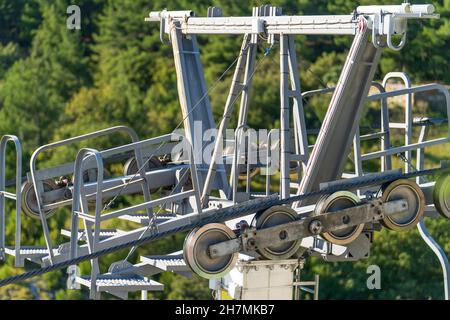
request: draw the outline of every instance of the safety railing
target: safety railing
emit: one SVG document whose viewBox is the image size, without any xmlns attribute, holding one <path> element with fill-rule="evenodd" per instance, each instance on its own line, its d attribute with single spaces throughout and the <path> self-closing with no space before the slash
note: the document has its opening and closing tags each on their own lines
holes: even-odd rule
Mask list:
<svg viewBox="0 0 450 320">
<path fill-rule="evenodd" d="M 134 143 L 140 140 L 134 130 L 125 126 L 117 126 L 114 127 L 71 138 L 45 145 L 37 149 L 32 155 L 30 161 L 30 176 L 36 197 L 36 206 L 38 211 L 42 226 L 44 237 L 50 260 L 51 262 L 54 256 L 47 219 L 45 212 L 44 202 L 42 197 L 45 192 L 43 182 L 47 179 L 71 173 L 70 164 L 55 167 L 49 170 L 38 172 L 36 168 L 36 161 L 42 153 L 53 149 L 87 140 L 110 135 L 119 132 L 123 132 L 127 134 Z M 140 150 L 136 148 L 135 154 L 138 164 L 144 164 Z M 147 187 L 143 194 L 147 197 L 149 197 L 149 191 Z"/>
<path fill-rule="evenodd" d="M 405 171 L 410 172 L 410 163 L 412 159 L 411 153 L 415 150 L 419 152 L 425 148 L 450 142 L 450 94 L 447 88 L 439 84 L 431 84 L 414 87 L 410 87 L 409 78 L 402 73 L 390 73 L 385 78 L 382 85 L 375 83 L 371 85 L 381 92 L 367 97 L 366 101 L 381 101 L 381 131 L 361 136 L 358 129 L 356 134 L 354 145 L 355 176 L 360 176 L 364 174 L 362 167 L 363 162 L 374 159 L 381 159 L 382 171 L 388 171 L 392 169 L 392 156 L 404 153 L 407 164 L 405 164 Z M 412 143 L 412 129 L 414 125 L 413 121 L 412 102 L 411 94 L 428 91 L 439 91 L 445 96 L 447 117 L 445 121 L 448 125 L 448 136 L 436 139 L 425 140 L 425 136 L 421 135 L 423 139 L 416 143 Z M 403 95 L 407 95 L 405 110 L 405 123 L 398 123 L 390 122 L 389 117 L 389 111 L 387 101 L 388 98 L 397 97 Z M 361 154 L 360 144 L 362 140 L 381 139 L 381 150 L 365 154 Z M 398 147 L 391 147 L 390 129 L 405 129 L 405 145 Z M 386 92 L 385 87 L 388 80 L 394 77 L 404 79 L 407 88 Z M 303 93 L 304 98 L 327 93 L 333 92 L 335 88 L 326 88 Z"/>
<path fill-rule="evenodd" d="M 197 170 L 193 154 L 194 151 L 192 145 L 183 136 L 174 133 L 169 135 L 165 136 L 165 140 L 159 142 L 182 142 L 188 152 L 189 162 L 188 166 L 190 171 L 193 186 L 192 190 L 183 191 L 163 197 L 154 200 L 150 199 L 140 204 L 124 208 L 109 212 L 104 212 L 102 204 L 103 202 L 103 192 L 102 187 L 104 178 L 103 175 L 103 158 L 108 151 L 100 151 L 92 149 L 82 149 L 77 156 L 74 169 L 75 175 L 72 203 L 73 212 L 72 216 L 70 254 L 72 258 L 77 256 L 78 223 L 80 217 L 87 225 L 87 231 L 91 225 L 94 227 L 94 232 L 86 237 L 94 242 L 89 249 L 94 251 L 100 242 L 99 236 L 101 222 L 127 215 L 136 213 L 143 210 L 147 210 L 150 222 L 154 216 L 153 208 L 182 200 L 193 196 L 195 200 L 196 212 L 202 214 L 202 207 L 200 199 L 200 191 Z M 89 209 L 87 205 L 85 187 L 82 178 L 82 173 L 85 168 L 85 163 L 92 160 L 94 157 L 97 170 L 97 189 L 95 193 L 95 215 L 89 214 Z M 116 150 L 126 151 L 130 148 L 137 148 L 141 149 L 155 143 L 155 139 L 149 139 L 116 148 Z M 126 184 L 122 187 L 126 188 Z"/>
<path fill-rule="evenodd" d="M 415 87 L 402 89 L 378 94 L 373 95 L 368 97 L 368 100 L 377 100 L 382 98 L 386 98 L 412 94 L 421 92 L 434 91 L 439 91 L 445 96 L 446 102 L 446 110 L 447 116 L 446 120 L 448 127 L 448 133 L 446 137 L 439 138 L 415 143 L 408 143 L 403 146 L 397 147 L 392 147 L 386 150 L 379 151 L 361 155 L 361 160 L 363 161 L 404 153 L 415 151 L 437 145 L 441 145 L 450 142 L 450 94 L 448 90 L 445 86 L 438 84 L 430 84 Z M 411 141 L 410 135 L 411 137 L 412 123 L 408 123 L 396 126 L 394 123 L 394 127 L 404 128 L 407 132 L 404 136 L 408 136 L 408 140 Z M 411 105 L 409 105 L 407 113 L 412 115 Z M 408 122 L 413 122 L 409 118 L 413 117 L 408 117 Z M 412 160 L 410 154 L 409 157 L 408 161 Z"/>
<path fill-rule="evenodd" d="M 22 168 L 22 149 L 20 141 L 16 136 L 10 135 L 4 135 L 0 141 L 0 259 L 5 260 L 5 255 L 6 245 L 5 241 L 6 233 L 6 215 L 5 200 L 8 199 L 15 201 L 15 240 L 14 247 L 15 267 L 23 267 L 23 262 L 20 255 L 21 243 L 21 190 Z M 6 187 L 6 147 L 9 142 L 11 142 L 15 145 L 16 161 L 16 169 L 15 194 L 7 192 Z"/>
</svg>

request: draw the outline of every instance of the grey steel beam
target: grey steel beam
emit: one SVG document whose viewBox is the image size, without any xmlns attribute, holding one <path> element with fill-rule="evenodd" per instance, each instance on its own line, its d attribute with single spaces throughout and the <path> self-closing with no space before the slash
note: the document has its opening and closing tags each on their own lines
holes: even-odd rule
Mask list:
<svg viewBox="0 0 450 320">
<path fill-rule="evenodd" d="M 368 94 L 382 51 L 368 41 L 370 32 L 368 28 L 363 26 L 356 35 L 332 98 L 318 137 L 307 166 L 305 173 L 298 190 L 298 195 L 318 189 L 320 183 L 339 179 L 342 174 L 360 118 L 362 106 Z M 311 203 L 311 199 L 301 204 L 306 205 Z M 294 207 L 299 207 L 300 203 L 294 203 Z M 368 23 L 364 20 L 363 24 Z"/>
<path fill-rule="evenodd" d="M 215 123 L 213 118 L 211 106 L 203 70 L 199 56 L 199 50 L 195 36 L 185 37 L 180 30 L 181 26 L 179 21 L 172 21 L 170 31 L 175 63 L 177 78 L 178 94 L 184 122 L 185 133 L 188 140 L 194 149 L 194 155 L 195 165 L 200 164 L 205 167 L 207 166 L 201 154 L 196 154 L 195 150 L 199 150 L 203 151 L 203 143 L 202 138 L 195 135 L 203 135 L 206 130 L 216 128 Z M 219 190 L 226 194 L 228 190 L 228 184 L 223 166 L 218 164 L 219 172 Z M 203 171 L 199 178 L 199 184 L 200 190 L 203 190 L 206 176 Z M 200 123 L 202 127 L 199 132 L 195 132 L 195 122 Z"/>
<path fill-rule="evenodd" d="M 223 115 L 215 142 L 214 150 L 203 190 L 201 202 L 203 206 L 207 204 L 214 178 L 215 180 L 217 163 L 221 156 L 221 149 L 223 145 L 223 140 L 233 112 L 235 103 L 238 97 L 242 92 L 244 88 L 244 84 L 242 81 L 242 76 L 244 73 L 244 65 L 247 60 L 247 57 L 249 49 L 249 37 L 247 34 L 244 38 L 237 63 L 230 90 L 224 109 Z"/>
</svg>

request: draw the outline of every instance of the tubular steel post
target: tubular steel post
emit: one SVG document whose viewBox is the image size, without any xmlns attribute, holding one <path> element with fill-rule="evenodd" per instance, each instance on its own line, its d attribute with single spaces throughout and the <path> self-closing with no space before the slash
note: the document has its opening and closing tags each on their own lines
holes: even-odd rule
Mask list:
<svg viewBox="0 0 450 320">
<path fill-rule="evenodd" d="M 5 257 L 5 240 L 6 226 L 5 199 L 9 198 L 16 201 L 15 209 L 16 213 L 15 218 L 15 244 L 14 248 L 15 252 L 15 267 L 22 267 L 23 265 L 20 254 L 21 242 L 21 191 L 22 169 L 22 149 L 20 141 L 16 136 L 7 135 L 2 137 L 0 144 L 0 257 L 3 261 Z M 8 195 L 6 189 L 5 183 L 6 177 L 6 147 L 9 142 L 13 142 L 15 146 L 16 156 L 16 186 L 15 195 Z"/>
<path fill-rule="evenodd" d="M 405 107 L 405 122 L 404 126 L 405 134 L 405 146 L 412 144 L 413 117 L 412 115 L 413 95 L 410 93 L 406 94 Z M 409 77 L 406 73 L 402 72 L 390 72 L 384 77 L 382 86 L 383 86 L 385 92 L 388 80 L 395 78 L 401 79 L 404 84 L 406 89 L 411 89 L 411 81 Z M 408 161 L 405 165 L 405 172 L 408 173 L 410 172 L 410 167 L 408 163 L 410 163 L 412 159 L 412 155 L 411 151 L 405 151 L 405 157 Z"/>
<path fill-rule="evenodd" d="M 417 227 L 421 236 L 425 242 L 435 254 L 439 260 L 442 268 L 443 273 L 444 291 L 444 299 L 449 301 L 450 295 L 450 265 L 446 254 L 443 250 L 431 236 L 428 231 L 422 218 Z"/>
</svg>

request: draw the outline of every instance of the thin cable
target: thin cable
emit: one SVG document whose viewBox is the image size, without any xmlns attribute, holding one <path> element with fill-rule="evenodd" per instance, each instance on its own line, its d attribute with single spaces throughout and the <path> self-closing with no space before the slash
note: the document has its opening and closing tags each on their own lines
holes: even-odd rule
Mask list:
<svg viewBox="0 0 450 320">
<path fill-rule="evenodd" d="M 286 205 L 313 197 L 329 194 L 342 190 L 349 190 L 379 183 L 401 179 L 407 179 L 420 176 L 432 175 L 447 171 L 449 168 L 437 168 L 404 174 L 394 173 L 384 176 L 373 177 L 363 181 L 357 181 L 344 184 L 305 194 L 299 195 L 286 199 L 280 200 L 277 194 L 264 198 L 247 201 L 231 207 L 216 210 L 215 213 L 209 216 L 197 216 L 198 220 L 187 225 L 175 228 L 162 232 L 111 247 L 82 256 L 45 267 L 26 272 L 22 274 L 9 277 L 0 281 L 0 287 L 33 278 L 46 273 L 78 264 L 84 261 L 95 259 L 101 256 L 131 247 L 139 245 L 181 232 L 192 230 L 194 228 L 210 223 L 227 221 L 232 218 L 258 212 L 277 205 Z"/>
<path fill-rule="evenodd" d="M 199 100 L 183 119 L 178 124 L 173 131 L 177 130 L 190 115 L 211 92 L 216 89 L 219 83 L 237 62 L 242 55 L 242 52 L 229 66 L 222 74 L 213 84 L 208 90 Z M 167 142 L 162 142 L 159 146 L 131 178 L 119 191 L 104 207 L 102 210 L 102 213 L 109 209 L 111 206 L 123 192 L 134 180 L 140 173 L 140 171 L 145 169 L 146 166 L 153 157 Z M 246 51 L 248 47 L 243 50 Z"/>
<path fill-rule="evenodd" d="M 265 48 L 263 57 L 258 61 L 253 71 L 249 77 L 249 78 L 248 82 L 252 80 L 256 72 L 260 67 L 265 59 L 270 53 L 273 46 L 273 45 L 268 48 Z M 149 223 L 146 229 L 144 230 L 139 238 L 141 238 L 153 227 L 152 224 L 151 224 L 160 212 L 161 211 L 163 206 L 167 204 L 167 202 L 165 202 L 165 203 L 161 205 L 159 210 L 158 211 L 149 221 Z M 172 190 L 169 196 L 173 194 L 174 191 L 179 185 L 188 171 L 185 171 L 177 184 Z M 128 260 L 132 254 L 136 251 L 137 247 L 138 246 L 133 246 L 127 255 L 125 259 L 126 260 Z M 232 102 L 232 106 L 242 94 L 242 90 L 235 98 Z M 202 146 L 202 151 L 205 146 L 208 142 L 204 142 Z M 242 51 L 246 51 L 248 47 L 248 44 L 247 47 Z M 239 59 L 240 55 L 238 58 Z"/>
</svg>

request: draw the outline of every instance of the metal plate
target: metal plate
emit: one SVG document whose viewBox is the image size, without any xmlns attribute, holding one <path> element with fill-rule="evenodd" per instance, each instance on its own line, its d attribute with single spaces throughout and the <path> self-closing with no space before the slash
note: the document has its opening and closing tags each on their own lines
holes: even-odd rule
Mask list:
<svg viewBox="0 0 450 320">
<path fill-rule="evenodd" d="M 441 176 L 436 182 L 433 194 L 433 198 L 435 207 L 438 212 L 445 218 L 450 219 L 450 173 L 446 173 Z"/>
<path fill-rule="evenodd" d="M 291 208 L 283 206 L 275 206 L 265 211 L 256 218 L 256 227 L 258 230 L 276 226 L 279 225 L 288 223 L 296 220 L 298 216 L 295 210 Z M 263 248 L 258 249 L 257 252 L 266 259 L 273 260 L 289 259 L 291 257 L 297 252 L 301 244 L 301 240 L 295 240 L 297 241 L 288 242 L 275 246 Z"/>
<path fill-rule="evenodd" d="M 400 213 L 388 216 L 387 216 L 382 220 L 382 224 L 389 229 L 395 231 L 405 231 L 410 229 L 417 225 L 418 222 L 422 219 L 425 208 L 425 198 L 423 193 L 419 186 L 413 181 L 405 179 L 401 179 L 393 182 L 383 188 L 382 199 L 384 202 L 403 199 L 408 202 L 408 211 L 404 213 Z"/>
<path fill-rule="evenodd" d="M 21 198 L 23 212 L 29 217 L 33 219 L 40 219 L 39 209 L 38 208 L 36 196 L 33 184 L 27 181 L 22 186 L 22 200 Z M 56 190 L 58 187 L 53 180 L 47 180 L 43 182 L 43 187 L 45 192 Z M 55 209 L 51 209 L 44 212 L 47 218 L 51 216 L 55 213 Z"/>
<path fill-rule="evenodd" d="M 360 203 L 359 197 L 351 192 L 347 191 L 340 191 L 330 195 L 322 197 L 318 202 L 315 209 L 314 214 L 319 215 L 324 214 L 328 212 L 335 212 L 341 210 L 350 208 L 356 206 Z M 357 239 L 362 232 L 364 228 L 364 224 L 356 226 L 347 228 L 334 232 L 324 233 L 321 236 L 326 240 L 331 243 L 341 245 L 345 245 L 350 243 Z"/>
<path fill-rule="evenodd" d="M 202 277 L 208 279 L 212 279 L 219 278 L 229 272 L 235 266 L 238 256 L 237 252 L 232 254 L 215 258 L 211 258 L 209 254 L 209 246 L 221 242 L 230 240 L 236 237 L 235 236 L 234 232 L 224 224 L 209 224 L 197 229 L 195 229 L 186 237 L 183 254 L 187 265 L 197 274 Z"/>
</svg>

